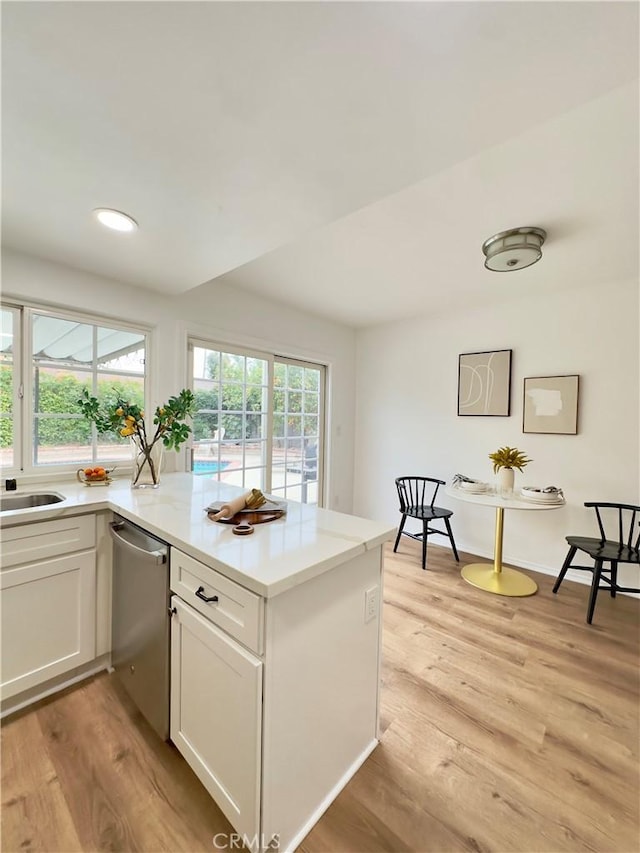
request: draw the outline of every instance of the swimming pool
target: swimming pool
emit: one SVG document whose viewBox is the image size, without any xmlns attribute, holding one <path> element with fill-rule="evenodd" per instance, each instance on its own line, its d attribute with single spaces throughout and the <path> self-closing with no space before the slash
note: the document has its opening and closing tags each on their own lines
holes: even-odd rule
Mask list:
<svg viewBox="0 0 640 853">
<path fill-rule="evenodd" d="M 219 462 L 215 461 L 195 460 L 193 464 L 193 473 L 196 475 L 205 475 L 214 474 L 225 469 L 230 463 L 225 461 Z"/>
</svg>

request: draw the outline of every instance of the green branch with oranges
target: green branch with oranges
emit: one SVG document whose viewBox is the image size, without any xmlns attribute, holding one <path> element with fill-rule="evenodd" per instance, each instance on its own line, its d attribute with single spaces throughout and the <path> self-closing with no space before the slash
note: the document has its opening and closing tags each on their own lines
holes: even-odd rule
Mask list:
<svg viewBox="0 0 640 853">
<path fill-rule="evenodd" d="M 195 413 L 195 398 L 191 390 L 183 389 L 177 396 L 173 396 L 163 405 L 156 408 L 153 419 L 154 429 L 148 431 L 144 411 L 140 406 L 118 396 L 111 404 L 101 406 L 100 401 L 85 389 L 77 402 L 84 417 L 95 425 L 99 434 L 114 432 L 123 437 L 131 438 L 148 463 L 155 483 L 159 479 L 151 453 L 152 449 L 160 440 L 165 448 L 177 450 L 188 439 L 192 428 L 184 421 Z M 139 469 L 132 485 L 136 485 L 141 469 Z"/>
</svg>

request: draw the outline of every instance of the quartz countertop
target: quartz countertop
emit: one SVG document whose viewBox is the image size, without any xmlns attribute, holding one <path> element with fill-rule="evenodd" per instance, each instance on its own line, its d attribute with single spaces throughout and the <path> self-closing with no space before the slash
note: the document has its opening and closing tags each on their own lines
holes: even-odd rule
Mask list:
<svg viewBox="0 0 640 853">
<path fill-rule="evenodd" d="M 206 516 L 205 507 L 216 501 L 227 501 L 249 490 L 185 473 L 164 474 L 159 489 L 132 489 L 128 480 L 115 480 L 107 485 L 86 485 L 76 482 L 61 482 L 21 489 L 10 494 L 56 492 L 66 498 L 63 502 L 43 507 L 7 511 L 0 514 L 0 526 L 4 527 L 103 510 L 113 511 L 261 596 L 272 597 L 340 565 L 355 556 L 392 538 L 396 530 L 383 523 L 291 501 L 287 501 L 287 513 L 281 519 L 255 526 L 252 536 L 236 536 L 229 525 L 213 522 Z"/>
</svg>

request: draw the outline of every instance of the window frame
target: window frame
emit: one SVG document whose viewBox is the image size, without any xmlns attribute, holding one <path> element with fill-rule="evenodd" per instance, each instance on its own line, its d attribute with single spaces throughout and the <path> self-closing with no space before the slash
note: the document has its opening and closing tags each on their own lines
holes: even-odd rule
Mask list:
<svg viewBox="0 0 640 853">
<path fill-rule="evenodd" d="M 19 368 L 17 388 L 19 406 L 15 410 L 19 415 L 14 419 L 19 422 L 14 432 L 14 466 L 2 466 L 2 476 L 33 480 L 44 479 L 68 478 L 70 474 L 75 474 L 78 468 L 85 460 L 57 463 L 34 464 L 34 387 L 33 370 L 34 362 L 32 350 L 33 338 L 33 315 L 47 316 L 74 323 L 82 323 L 93 327 L 94 347 L 97 327 L 105 327 L 139 334 L 144 337 L 144 362 L 143 381 L 145 408 L 149 407 L 151 376 L 152 329 L 144 324 L 133 324 L 115 317 L 76 311 L 32 302 L 18 302 L 14 298 L 1 301 L 2 308 L 18 309 L 20 318 L 19 333 L 20 337 L 19 346 L 14 348 L 14 356 L 18 353 Z M 94 395 L 98 376 L 97 362 L 94 348 L 93 362 L 87 372 L 91 377 L 92 391 Z M 117 460 L 118 468 L 125 473 L 131 466 L 129 461 Z M 97 440 L 97 430 L 92 425 L 92 440 L 91 451 L 93 456 Z M 15 449 L 19 444 L 19 454 Z"/>
<path fill-rule="evenodd" d="M 1 467 L 4 472 L 14 475 L 20 471 L 19 465 L 22 459 L 23 437 L 22 425 L 24 400 L 24 390 L 22 364 L 23 349 L 22 344 L 22 333 L 24 306 L 12 301 L 2 301 L 1 306 L 2 310 L 12 311 L 13 317 L 13 336 L 15 341 L 17 333 L 19 335 L 20 345 L 12 349 L 12 366 L 13 370 L 12 383 L 12 409 L 14 425 L 13 434 L 13 465 Z"/>
</svg>

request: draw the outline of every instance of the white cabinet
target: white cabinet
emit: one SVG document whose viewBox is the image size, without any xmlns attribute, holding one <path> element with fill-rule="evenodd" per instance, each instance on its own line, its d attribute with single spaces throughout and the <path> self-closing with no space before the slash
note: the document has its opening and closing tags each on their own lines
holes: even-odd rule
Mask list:
<svg viewBox="0 0 640 853">
<path fill-rule="evenodd" d="M 171 650 L 171 738 L 239 834 L 252 838 L 259 832 L 260 804 L 262 682 L 262 664 L 259 659 L 174 595 L 171 600 L 173 608 Z"/>
<path fill-rule="evenodd" d="M 26 524 L 3 530 L 2 550 L 3 566 L 0 578 L 1 637 L 2 641 L 1 664 L 2 682 L 0 687 L 3 700 L 43 683 L 93 659 L 96 651 L 96 597 L 95 519 L 92 515 L 78 518 L 43 522 L 32 525 Z"/>
<path fill-rule="evenodd" d="M 380 622 L 378 605 L 373 619 L 368 618 L 364 603 L 368 594 L 381 599 L 382 550 L 378 547 L 350 557 L 333 569 L 266 600 L 175 548 L 171 551 L 171 586 L 173 597 L 171 680 L 171 738 L 249 848 L 262 851 L 276 838 L 282 850 L 294 850 L 377 744 Z"/>
</svg>

